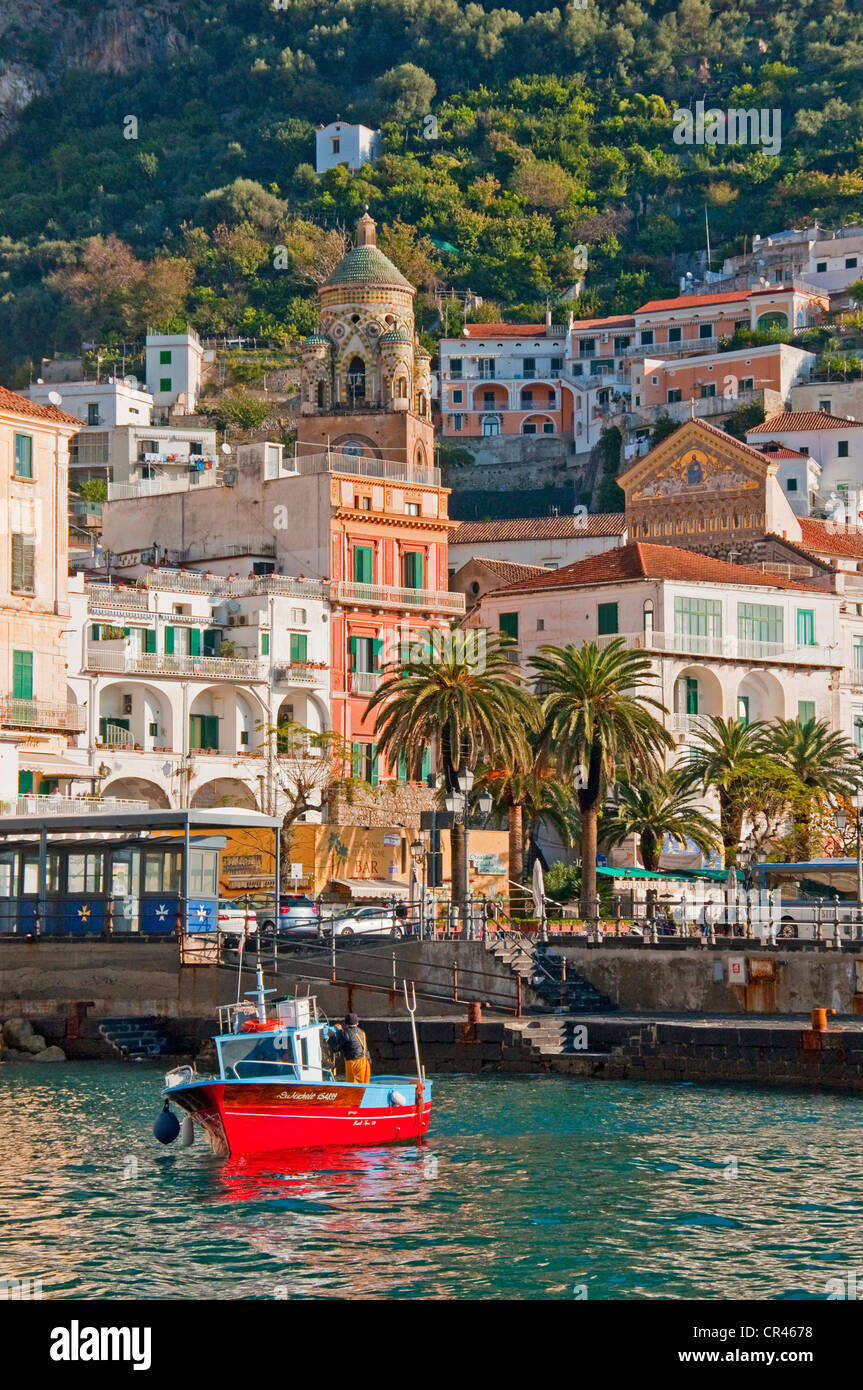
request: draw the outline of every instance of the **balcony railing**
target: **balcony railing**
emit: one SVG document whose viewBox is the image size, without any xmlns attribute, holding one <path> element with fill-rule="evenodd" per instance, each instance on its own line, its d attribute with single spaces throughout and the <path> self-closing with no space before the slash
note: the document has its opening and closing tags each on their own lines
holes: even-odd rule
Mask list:
<svg viewBox="0 0 863 1390">
<path fill-rule="evenodd" d="M 703 726 L 703 717 L 698 715 L 676 713 L 672 715 L 672 727 L 674 731 L 689 733 L 697 732 Z"/>
<path fill-rule="evenodd" d="M 55 730 L 74 734 L 86 730 L 86 710 L 74 704 L 51 702 L 0 695 L 0 724 L 12 727 L 45 730 Z"/>
<path fill-rule="evenodd" d="M 0 816 L 83 816 L 148 811 L 149 805 L 148 801 L 116 798 L 75 798 L 26 794 L 13 799 L 0 802 Z M 81 768 L 81 778 L 89 777 L 89 769 Z"/>
<path fill-rule="evenodd" d="M 380 672 L 368 672 L 352 671 L 350 675 L 350 691 L 352 695 L 369 696 L 374 693 L 380 680 Z"/>
<path fill-rule="evenodd" d="M 440 469 L 432 466 L 425 467 L 406 462 L 357 456 L 330 451 L 300 454 L 293 460 L 298 474 L 339 473 L 411 484 L 440 486 Z"/>
<path fill-rule="evenodd" d="M 435 610 L 461 616 L 465 611 L 465 595 L 446 591 L 436 591 L 340 581 L 335 581 L 330 584 L 331 597 L 334 602 L 345 604 L 353 603 L 372 607 L 401 608 L 424 610 Z"/>
<path fill-rule="evenodd" d="M 224 576 L 207 575 L 194 571 L 160 569 L 150 572 L 142 582 L 149 590 L 180 593 L 187 592 L 223 597 L 237 597 L 279 595 L 294 597 L 326 599 L 327 587 L 320 581 L 272 574 L 240 579 L 229 579 Z"/>
<path fill-rule="evenodd" d="M 186 469 L 175 476 L 165 476 L 125 483 L 109 483 L 107 501 L 137 500 L 141 498 L 184 492 L 222 484 L 221 472 L 215 469 L 207 471 L 190 473 L 187 466 L 178 460 L 177 468 Z"/>
<path fill-rule="evenodd" d="M 290 663 L 286 665 L 276 667 L 274 672 L 276 683 L 309 687 L 324 684 L 327 679 L 327 668 L 314 666 L 304 663 Z"/>
<path fill-rule="evenodd" d="M 146 592 L 136 588 L 116 585 L 88 583 L 85 588 L 89 610 L 101 608 L 112 609 L 126 609 L 147 612 L 150 601 Z"/>
<path fill-rule="evenodd" d="M 594 640 L 602 647 L 618 638 L 622 639 L 627 647 L 643 650 L 720 659 L 728 659 L 817 666 L 838 667 L 840 662 L 835 653 L 826 647 L 813 645 L 791 646 L 781 643 L 753 641 L 733 636 L 706 636 L 675 633 L 655 632 L 651 634 L 631 633 L 600 636 Z"/>
<path fill-rule="evenodd" d="M 128 749 L 135 749 L 135 740 L 131 731 L 117 725 L 107 724 L 101 739 L 102 745 L 109 748 Z"/>
<path fill-rule="evenodd" d="M 863 686 L 863 668 L 853 667 L 843 669 L 843 683 L 855 686 Z"/>
<path fill-rule="evenodd" d="M 212 656 L 173 655 L 161 653 L 133 654 L 116 650 L 101 652 L 92 647 L 87 647 L 86 666 L 89 671 L 111 674 L 147 674 L 205 679 L 219 679 L 257 682 L 267 679 L 267 664 L 255 658 L 235 658 Z"/>
</svg>

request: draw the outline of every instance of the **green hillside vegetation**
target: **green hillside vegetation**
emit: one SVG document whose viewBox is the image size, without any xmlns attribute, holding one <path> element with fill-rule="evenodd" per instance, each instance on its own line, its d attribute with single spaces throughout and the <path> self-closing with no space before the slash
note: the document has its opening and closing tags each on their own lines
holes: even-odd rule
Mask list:
<svg viewBox="0 0 863 1390">
<path fill-rule="evenodd" d="M 115 75 L 61 65 L 0 149 L 0 364 L 4 381 L 26 381 L 29 362 L 87 341 L 136 340 L 152 324 L 166 329 L 191 321 L 202 334 L 242 333 L 284 346 L 314 323 L 313 289 L 366 203 L 380 225 L 382 246 L 423 290 L 419 322 L 430 345 L 440 328 L 430 292 L 444 284 L 484 295 L 486 316 L 539 318 L 550 298 L 558 320 L 567 310 L 561 299 L 574 280 L 573 247 L 587 245 L 590 266 L 578 313 L 626 312 L 653 295 L 677 292 L 678 257 L 704 247 L 704 206 L 709 212 L 714 267 L 753 235 L 820 219 L 826 227 L 856 220 L 863 210 L 863 18 L 854 0 L 786 0 L 754 7 L 730 0 L 607 0 L 606 4 L 489 7 L 460 0 L 188 0 L 168 8 L 178 50 L 174 58 Z M 782 143 L 778 157 L 754 147 L 677 145 L 672 112 L 700 99 L 709 106 L 781 109 Z M 337 117 L 383 126 L 385 152 L 372 169 L 314 174 L 314 127 Z M 50 41 L 21 22 L 3 35 L 5 60 L 50 69 Z M 76 0 L 63 7 L 88 20 L 100 7 Z M 129 114 L 138 120 L 138 139 L 124 139 Z"/>
</svg>

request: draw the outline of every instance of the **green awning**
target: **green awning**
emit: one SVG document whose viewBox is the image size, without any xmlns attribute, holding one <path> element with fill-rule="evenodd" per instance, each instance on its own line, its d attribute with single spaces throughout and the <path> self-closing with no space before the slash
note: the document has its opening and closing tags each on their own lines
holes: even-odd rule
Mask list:
<svg viewBox="0 0 863 1390">
<path fill-rule="evenodd" d="M 434 246 L 440 250 L 456 254 L 462 254 L 459 249 L 450 242 L 431 237 L 429 239 Z"/>
<path fill-rule="evenodd" d="M 718 869 L 649 871 L 640 867 L 619 867 L 597 866 L 597 875 L 613 878 L 661 880 L 669 879 L 690 880 L 705 880 L 719 883 L 727 881 L 729 870 Z M 738 881 L 742 881 L 746 876 L 739 868 L 736 872 Z"/>
</svg>

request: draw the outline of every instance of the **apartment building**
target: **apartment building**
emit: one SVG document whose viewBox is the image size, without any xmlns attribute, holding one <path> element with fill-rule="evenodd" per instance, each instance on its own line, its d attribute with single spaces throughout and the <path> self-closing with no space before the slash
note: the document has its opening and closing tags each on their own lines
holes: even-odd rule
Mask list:
<svg viewBox="0 0 863 1390">
<path fill-rule="evenodd" d="M 822 505 L 837 514 L 842 511 L 845 520 L 856 520 L 863 507 L 863 421 L 833 416 L 825 410 L 784 412 L 770 416 L 747 433 L 747 442 L 758 445 L 770 442 L 805 454 L 815 460 L 820 469 L 819 494 Z"/>
<path fill-rule="evenodd" d="M 79 420 L 51 404 L 37 404 L 0 386 L 0 798 L 6 803 L 18 795 L 67 787 L 76 768 L 67 754 L 68 742 L 82 728 L 86 715 L 68 689 L 64 633 L 69 621 L 67 512 L 68 446 Z"/>
</svg>

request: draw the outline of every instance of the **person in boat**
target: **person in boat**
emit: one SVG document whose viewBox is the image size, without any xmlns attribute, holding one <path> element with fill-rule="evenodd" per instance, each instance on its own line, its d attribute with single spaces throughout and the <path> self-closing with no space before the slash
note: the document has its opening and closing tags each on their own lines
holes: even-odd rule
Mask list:
<svg viewBox="0 0 863 1390">
<path fill-rule="evenodd" d="M 343 1059 L 346 1080 L 356 1082 L 369 1082 L 371 1075 L 371 1067 L 367 1041 L 365 1033 L 359 1026 L 359 1017 L 354 1013 L 347 1013 L 342 1025 L 327 1029 L 327 1038 L 333 1052 L 340 1055 Z"/>
</svg>

